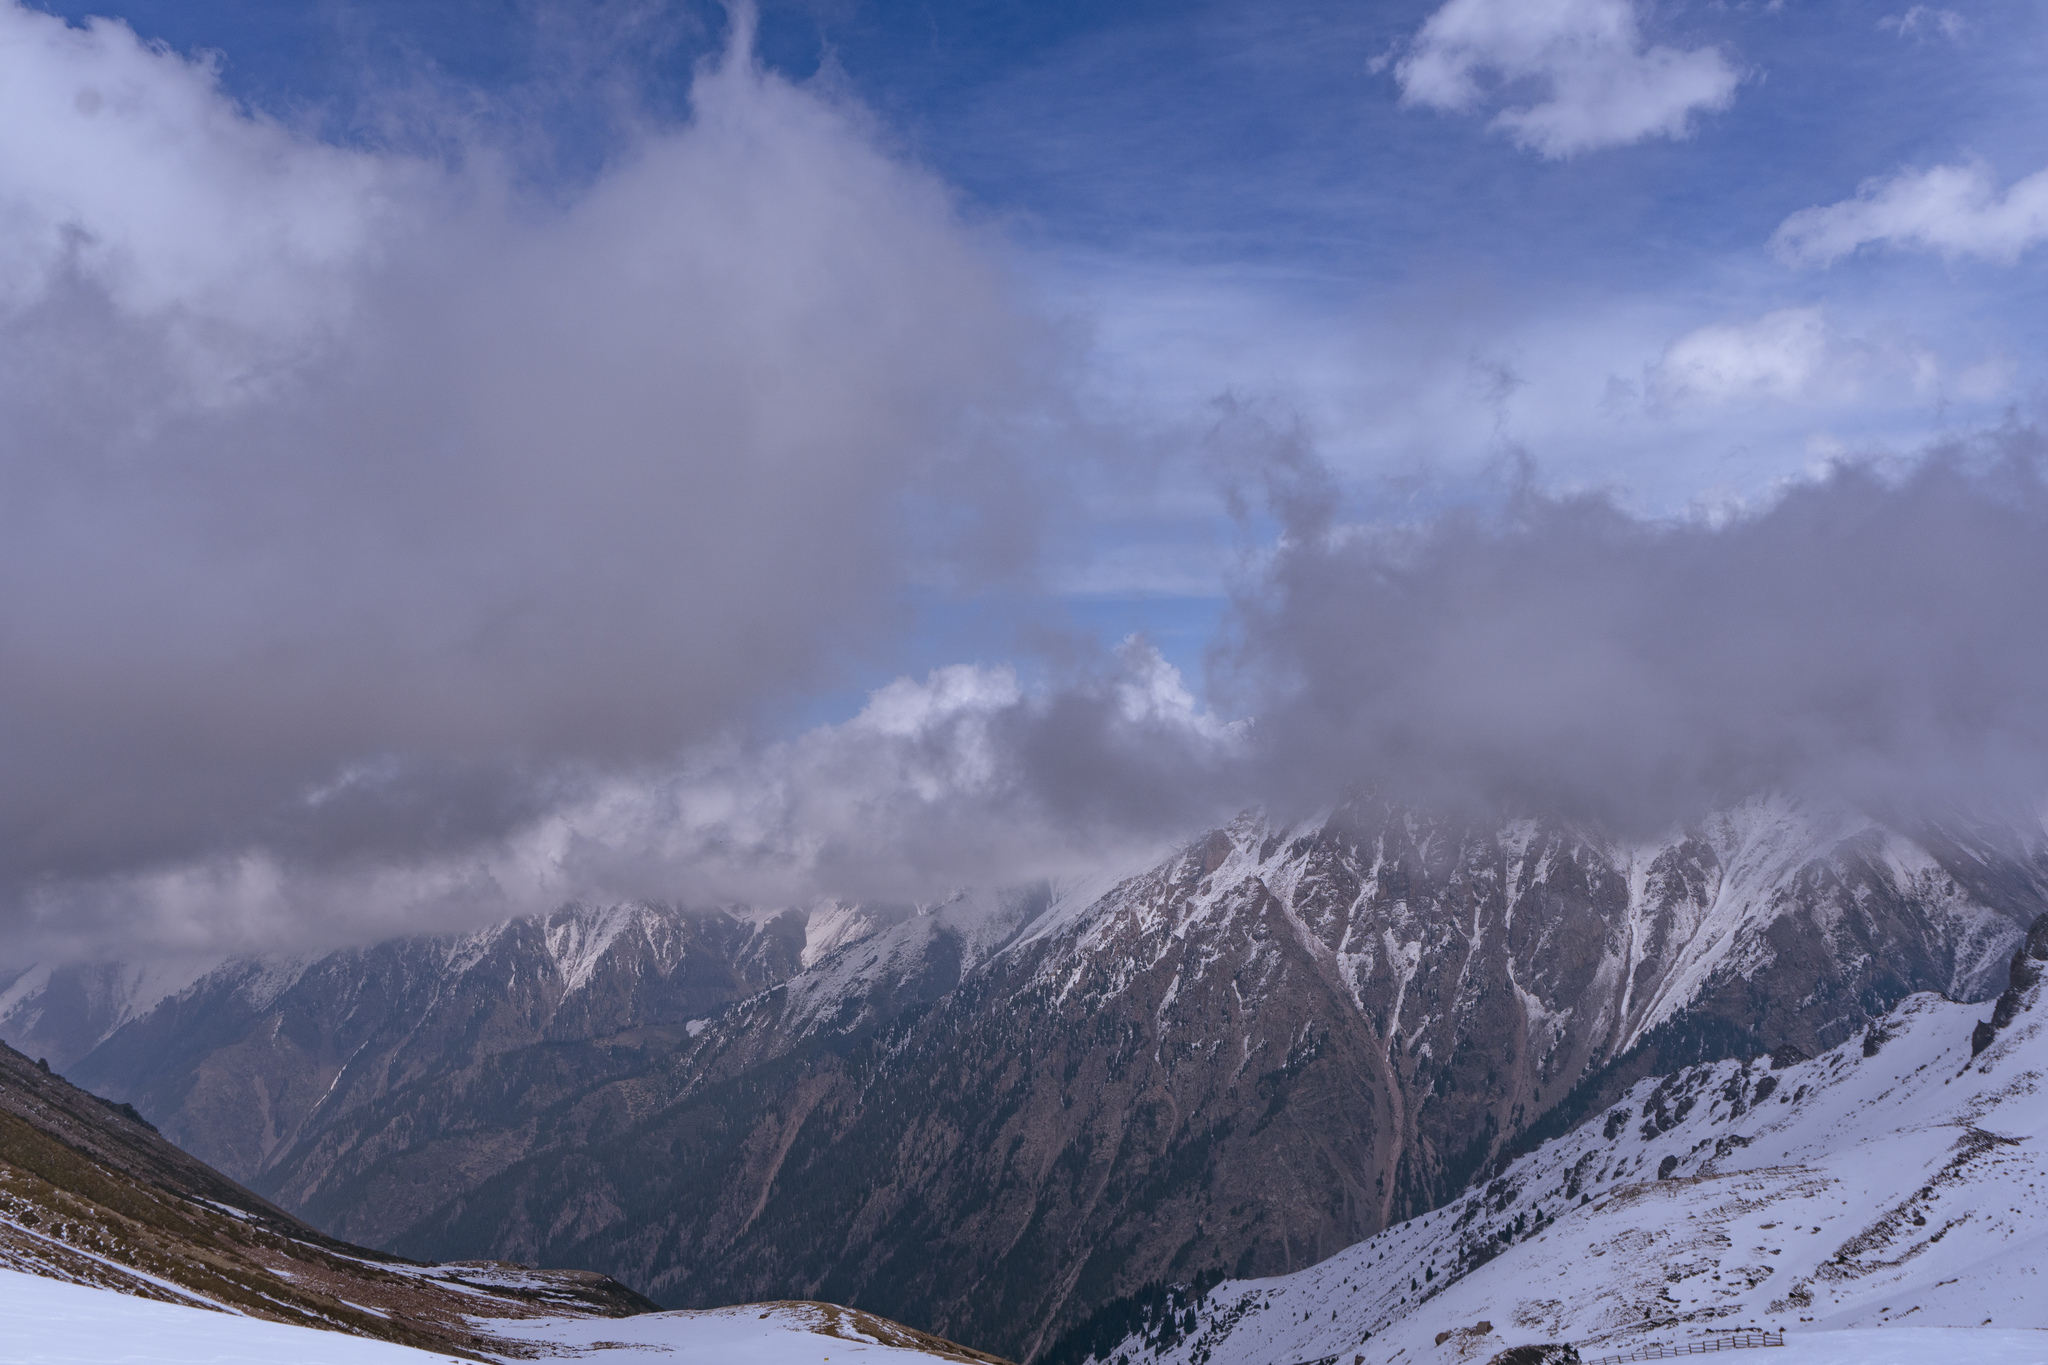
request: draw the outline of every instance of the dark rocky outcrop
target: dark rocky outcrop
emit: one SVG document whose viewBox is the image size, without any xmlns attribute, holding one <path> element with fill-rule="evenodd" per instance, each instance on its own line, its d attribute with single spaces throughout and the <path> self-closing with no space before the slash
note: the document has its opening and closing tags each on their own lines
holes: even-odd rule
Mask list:
<svg viewBox="0 0 2048 1365">
<path fill-rule="evenodd" d="M 1992 1021 L 1995 1028 L 2002 1029 L 2008 1026 L 2024 1006 L 2026 994 L 2042 980 L 2044 963 L 2048 963 L 2048 915 L 2044 915 L 2032 925 L 2025 941 L 2015 952 L 2009 966 L 2009 983 L 1995 1002 Z"/>
<path fill-rule="evenodd" d="M 1487 1365 L 1580 1365 L 1580 1357 L 1576 1348 L 1568 1343 L 1540 1343 L 1513 1347 L 1497 1353 Z"/>
<path fill-rule="evenodd" d="M 1998 1032 L 2008 1027 L 2029 1004 L 2030 993 L 2042 980 L 2044 969 L 2042 964 L 2048 963 L 2048 914 L 2034 920 L 2025 939 L 2014 952 L 2008 967 L 2008 984 L 1995 1001 L 1991 1018 L 1978 1024 L 1973 1032 L 1973 1055 L 1980 1054 L 1994 1042 Z"/>
</svg>

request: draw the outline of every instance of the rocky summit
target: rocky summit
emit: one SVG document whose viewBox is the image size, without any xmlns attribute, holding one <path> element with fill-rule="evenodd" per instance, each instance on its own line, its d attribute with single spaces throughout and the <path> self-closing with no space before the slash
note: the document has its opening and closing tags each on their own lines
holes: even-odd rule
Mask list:
<svg viewBox="0 0 2048 1365">
<path fill-rule="evenodd" d="M 432 1259 L 485 1256 L 601 1270 L 674 1307 L 800 1296 L 850 1303 L 1024 1360 L 1160 1286 L 1290 1273 L 1460 1195 L 1474 1178 L 1612 1103 L 1643 1078 L 1722 1058 L 1809 1057 L 1857 1036 L 1913 991 L 1984 1000 L 2006 985 L 2007 960 L 2048 901 L 2040 828 L 1905 826 L 1834 806 L 1760 797 L 1657 840 L 1627 841 L 1570 822 L 1450 819 L 1362 797 L 1291 827 L 1248 815 L 1131 877 L 916 907 L 829 906 L 776 913 L 577 908 L 459 938 L 409 940 L 297 962 L 231 962 L 117 1028 L 71 1067 L 79 1080 L 137 1108 L 192 1151 L 335 1234 Z"/>
</svg>

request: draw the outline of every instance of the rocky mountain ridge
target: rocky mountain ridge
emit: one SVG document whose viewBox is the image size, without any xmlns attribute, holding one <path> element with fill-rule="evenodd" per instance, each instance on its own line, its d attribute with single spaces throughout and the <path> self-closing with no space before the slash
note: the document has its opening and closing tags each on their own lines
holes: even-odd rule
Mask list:
<svg viewBox="0 0 2048 1365">
<path fill-rule="evenodd" d="M 632 931 L 528 921 L 463 950 L 425 939 L 321 959 L 270 996 L 271 967 L 233 964 L 112 1036 L 76 1069 L 300 1214 L 348 1236 L 430 1257 L 484 1254 L 606 1269 L 678 1307 L 793 1295 L 845 1301 L 1028 1359 L 1099 1308 L 1150 1284 L 1292 1271 L 1460 1194 L 1471 1177 L 1643 1076 L 1699 1060 L 1836 1045 L 1916 989 L 1972 999 L 1996 991 L 2005 954 L 2048 901 L 2040 828 L 1905 829 L 1844 809 L 1761 797 L 1655 841 L 1631 843 L 1557 821 L 1460 822 L 1361 797 L 1291 829 L 1248 816 L 1113 884 L 846 916 L 814 944 L 775 922 L 672 928 L 676 911 L 609 911 Z"/>
<path fill-rule="evenodd" d="M 568 907 L 549 916 L 509 921 L 469 934 L 399 940 L 326 954 L 228 961 L 113 1034 L 69 1069 L 90 1087 L 132 1098 L 176 1141 L 239 1179 L 258 1181 L 305 1135 L 398 1088 L 455 1084 L 494 1057 L 528 1048 L 567 1050 L 557 1064 L 604 1074 L 607 1049 L 591 1045 L 598 1039 L 677 1037 L 730 1003 L 801 970 L 807 943 L 805 916 L 790 911 L 747 917 L 725 912 L 686 914 L 649 907 Z"/>
<path fill-rule="evenodd" d="M 116 962 L 48 963 L 0 969 L 0 1036 L 27 1055 L 47 1060 L 61 1072 L 83 1057 L 122 1026 L 144 1016 L 162 1002 L 191 985 L 224 960 L 218 956 L 141 964 Z"/>
</svg>

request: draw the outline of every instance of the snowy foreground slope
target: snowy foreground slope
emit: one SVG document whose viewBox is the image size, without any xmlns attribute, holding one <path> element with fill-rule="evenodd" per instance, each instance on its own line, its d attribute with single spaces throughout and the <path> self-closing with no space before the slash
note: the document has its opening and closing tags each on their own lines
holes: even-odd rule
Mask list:
<svg viewBox="0 0 2048 1365">
<path fill-rule="evenodd" d="M 542 1270 L 500 1262 L 421 1263 L 338 1241 L 296 1220 L 164 1140 L 131 1110 L 91 1095 L 0 1044 L 0 1365 L 12 1362 L 307 1362 L 317 1365 L 584 1357 L 788 1365 L 827 1359 L 1003 1365 L 991 1357 L 869 1314 L 825 1304 L 778 1303 L 712 1312 L 665 1313 L 624 1286 L 589 1271 Z"/>
<path fill-rule="evenodd" d="M 462 1357 L 225 1312 L 160 1302 L 14 1271 L 0 1270 L 0 1365 L 375 1365 L 455 1365 Z M 617 1321 L 562 1317 L 520 1323 L 512 1349 L 488 1359 L 577 1359 L 612 1365 L 658 1360 L 667 1365 L 818 1365 L 829 1360 L 854 1365 L 967 1365 L 992 1358 L 969 1355 L 864 1314 L 817 1304 L 773 1304 L 712 1311 L 657 1313 Z"/>
<path fill-rule="evenodd" d="M 1405 1222 L 1292 1276 L 1218 1284 L 1199 1301 L 1161 1304 L 1141 1331 L 1096 1353 L 1126 1365 L 1268 1365 L 1312 1361 L 1401 1365 L 1488 1359 L 1509 1346 L 1570 1342 L 1587 1361 L 1650 1346 L 1679 1346 L 1742 1330 L 1784 1332 L 1788 1345 L 1757 1362 L 2048 1361 L 2048 1087 L 2048 1008 L 2040 1004 L 2048 920 L 2014 958 L 2014 984 L 1985 1024 L 1986 1008 L 1916 994 L 1859 1038 L 1811 1060 L 1724 1061 L 1637 1083 L 1622 1102 L 1431 1215 Z"/>
</svg>

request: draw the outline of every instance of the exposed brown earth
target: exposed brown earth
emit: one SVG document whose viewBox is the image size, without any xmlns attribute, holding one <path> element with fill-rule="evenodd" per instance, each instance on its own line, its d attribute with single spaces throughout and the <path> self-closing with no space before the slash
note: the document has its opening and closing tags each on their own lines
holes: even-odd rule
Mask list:
<svg viewBox="0 0 2048 1365">
<path fill-rule="evenodd" d="M 494 1334 L 488 1322 L 561 1315 L 627 1316 L 656 1306 L 606 1276 L 576 1271 L 549 1272 L 491 1263 L 429 1266 L 332 1240 L 170 1145 L 138 1119 L 48 1073 L 13 1049 L 0 1045 L 0 1266 L 164 1301 L 204 1307 L 225 1306 L 259 1318 L 349 1333 L 472 1358 L 537 1354 L 529 1345 Z"/>
</svg>

